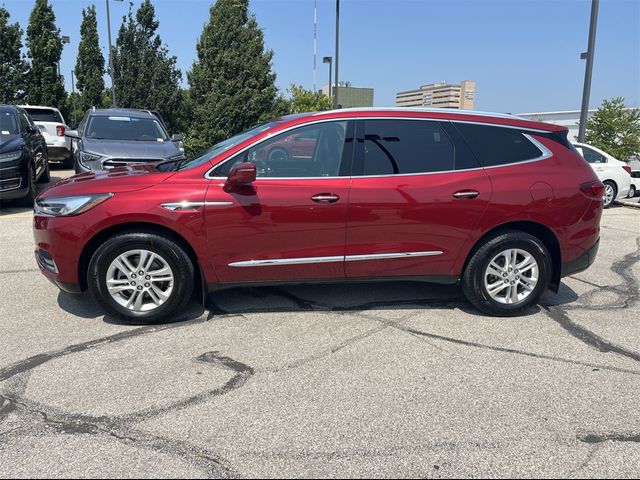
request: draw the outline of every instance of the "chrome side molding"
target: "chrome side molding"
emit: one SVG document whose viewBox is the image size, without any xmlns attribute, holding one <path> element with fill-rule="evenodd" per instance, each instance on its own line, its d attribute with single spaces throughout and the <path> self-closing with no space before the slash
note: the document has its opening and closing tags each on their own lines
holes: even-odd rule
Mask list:
<svg viewBox="0 0 640 480">
<path fill-rule="evenodd" d="M 308 257 L 264 260 L 250 260 L 230 263 L 228 266 L 233 267 L 257 267 L 262 266 L 293 265 L 336 262 L 349 261 L 378 260 L 383 259 L 390 259 L 427 256 L 441 255 L 443 251 L 424 251 L 420 252 L 407 252 L 376 254 L 340 256 L 312 257 Z"/>
<path fill-rule="evenodd" d="M 193 210 L 200 207 L 207 206 L 229 206 L 233 204 L 233 202 L 229 201 L 198 202 L 193 202 L 181 201 L 183 202 L 164 203 L 160 205 L 167 210 L 173 211 L 188 210 Z"/>
</svg>

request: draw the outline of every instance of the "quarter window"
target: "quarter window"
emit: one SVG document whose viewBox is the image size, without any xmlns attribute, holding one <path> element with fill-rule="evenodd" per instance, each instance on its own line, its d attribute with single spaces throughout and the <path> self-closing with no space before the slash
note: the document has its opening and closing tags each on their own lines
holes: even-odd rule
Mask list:
<svg viewBox="0 0 640 480">
<path fill-rule="evenodd" d="M 298 178 L 303 177 L 334 177 L 340 175 L 340 167 L 342 162 L 347 126 L 347 121 L 334 121 L 314 124 L 297 128 L 275 136 L 258 144 L 239 154 L 230 160 L 225 162 L 213 172 L 213 176 L 227 176 L 234 166 L 244 162 L 256 164 L 258 177 Z"/>
<path fill-rule="evenodd" d="M 420 173 L 448 171 L 454 169 L 454 148 L 447 134 L 437 122 L 417 120 L 365 120 L 364 125 L 364 158 L 363 175 L 386 175 Z"/>
<path fill-rule="evenodd" d="M 497 166 L 531 160 L 541 157 L 543 153 L 519 130 L 510 128 L 453 122 L 455 126 L 462 135 L 483 167 Z"/>
<path fill-rule="evenodd" d="M 580 151 L 581 151 L 582 155 L 588 163 L 592 164 L 599 163 L 606 163 L 607 161 L 606 157 L 597 152 L 596 151 L 586 147 L 579 147 Z"/>
</svg>

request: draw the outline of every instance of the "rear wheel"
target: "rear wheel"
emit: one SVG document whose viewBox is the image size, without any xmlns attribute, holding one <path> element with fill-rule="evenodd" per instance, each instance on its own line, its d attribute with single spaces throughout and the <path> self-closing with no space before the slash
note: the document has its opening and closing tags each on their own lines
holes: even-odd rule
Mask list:
<svg viewBox="0 0 640 480">
<path fill-rule="evenodd" d="M 610 207 L 613 203 L 617 195 L 617 188 L 615 184 L 611 181 L 607 180 L 608 181 L 603 182 L 605 187 L 605 192 L 603 202 L 604 208 Z"/>
<path fill-rule="evenodd" d="M 628 197 L 629 198 L 634 198 L 636 193 L 636 189 L 635 185 L 631 185 L 629 190 Z"/>
<path fill-rule="evenodd" d="M 551 258 L 544 244 L 537 238 L 527 233 L 519 231 L 505 231 L 488 238 L 482 246 L 474 252 L 465 269 L 462 279 L 462 289 L 468 300 L 483 312 L 497 316 L 516 316 L 526 311 L 537 302 L 548 287 L 551 276 Z"/>
<path fill-rule="evenodd" d="M 175 319 L 184 310 L 191 298 L 194 285 L 194 265 L 182 247 L 169 238 L 160 235 L 148 233 L 124 233 L 111 238 L 100 246 L 90 261 L 87 278 L 88 287 L 95 300 L 112 316 L 133 323 L 155 323 Z"/>
</svg>

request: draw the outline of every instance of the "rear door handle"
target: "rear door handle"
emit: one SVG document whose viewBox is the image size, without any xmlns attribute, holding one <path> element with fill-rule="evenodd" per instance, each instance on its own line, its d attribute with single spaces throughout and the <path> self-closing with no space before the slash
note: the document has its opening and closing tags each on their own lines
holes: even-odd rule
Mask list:
<svg viewBox="0 0 640 480">
<path fill-rule="evenodd" d="M 475 190 L 461 190 L 454 193 L 453 197 L 457 199 L 464 198 L 473 199 L 479 196 L 479 192 Z"/>
<path fill-rule="evenodd" d="M 330 193 L 320 193 L 322 194 L 317 194 L 311 197 L 311 198 L 314 202 L 321 203 L 334 203 L 338 201 L 340 197 L 338 195 Z"/>
</svg>

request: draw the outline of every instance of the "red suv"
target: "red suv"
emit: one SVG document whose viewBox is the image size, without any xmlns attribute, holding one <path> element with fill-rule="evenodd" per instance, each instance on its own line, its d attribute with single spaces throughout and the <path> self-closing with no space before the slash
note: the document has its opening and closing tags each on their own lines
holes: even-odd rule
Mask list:
<svg viewBox="0 0 640 480">
<path fill-rule="evenodd" d="M 495 315 L 517 315 L 536 303 L 547 287 L 557 290 L 561 277 L 587 268 L 593 262 L 598 247 L 603 188 L 591 168 L 566 140 L 567 128 L 507 116 L 460 111 L 405 109 L 351 109 L 284 117 L 250 130 L 215 145 L 199 158 L 119 168 L 76 175 L 44 191 L 36 201 L 34 223 L 36 257 L 43 274 L 68 293 L 89 289 L 97 302 L 113 316 L 144 322 L 157 322 L 175 317 L 196 293 L 235 286 L 283 283 L 366 281 L 375 279 L 414 280 L 451 284 L 459 282 L 467 298 L 481 311 Z M 286 155 L 268 155 L 276 148 L 299 141 L 302 148 L 288 149 Z"/>
</svg>

